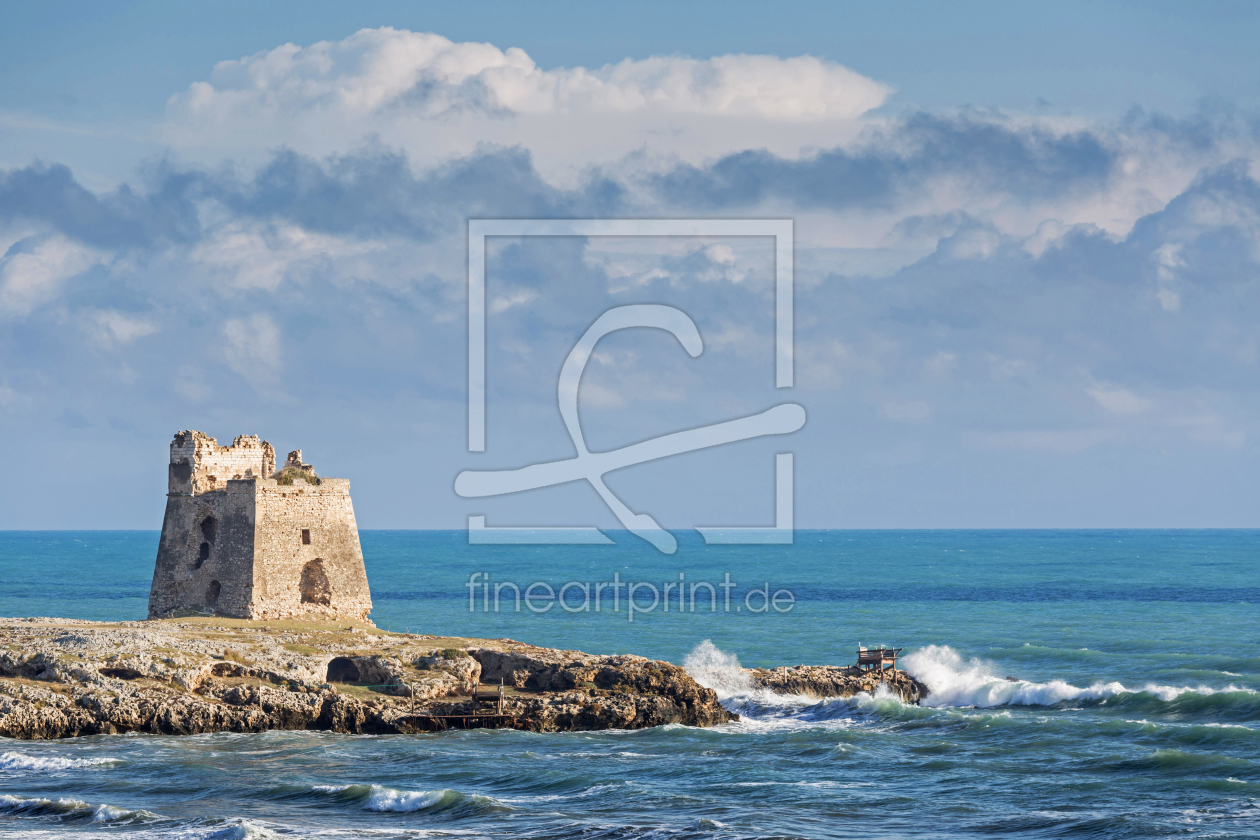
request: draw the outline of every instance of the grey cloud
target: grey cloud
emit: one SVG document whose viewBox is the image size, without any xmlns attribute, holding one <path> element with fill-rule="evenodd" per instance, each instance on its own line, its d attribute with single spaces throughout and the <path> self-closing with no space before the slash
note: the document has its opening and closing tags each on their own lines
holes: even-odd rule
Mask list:
<svg viewBox="0 0 1260 840">
<path fill-rule="evenodd" d="M 747 151 L 722 158 L 704 167 L 685 165 L 647 179 L 654 191 L 670 204 L 715 208 L 747 206 L 774 199 L 802 207 L 839 209 L 858 208 L 889 209 L 928 184 L 932 178 L 947 175 L 968 180 L 977 188 L 1027 199 L 1053 197 L 1081 190 L 1095 190 L 1105 186 L 1119 156 L 1098 134 L 1086 131 L 1058 135 L 1040 127 L 1019 127 L 970 115 L 948 118 L 919 112 L 902 120 L 889 129 L 869 134 L 857 150 L 834 148 L 800 160 L 787 160 L 763 151 Z"/>
<path fill-rule="evenodd" d="M 125 185 L 111 193 L 98 195 L 81 186 L 67 167 L 36 165 L 0 173 L 0 220 L 38 222 L 89 245 L 107 248 L 151 248 L 198 241 L 206 231 L 197 206 L 205 202 L 215 202 L 235 218 L 287 221 L 309 230 L 361 237 L 401 237 L 423 240 L 458 230 L 466 218 L 481 216 L 547 217 L 614 214 L 624 207 L 625 188 L 613 179 L 593 173 L 577 190 L 555 189 L 540 178 L 527 151 L 516 148 L 485 148 L 441 167 L 416 174 L 402 154 L 372 146 L 355 153 L 316 160 L 289 150 L 279 150 L 256 172 L 243 179 L 230 168 L 214 171 L 160 167 L 148 177 L 149 189 L 142 192 Z"/>
<path fill-rule="evenodd" d="M 161 241 L 184 242 L 196 238 L 199 228 L 196 211 L 188 191 L 191 178 L 187 173 L 165 173 L 157 190 L 139 194 L 126 184 L 109 194 L 97 195 L 83 187 L 65 165 L 35 165 L 0 173 L 0 220 L 41 222 L 86 244 L 107 248 L 151 247 Z"/>
</svg>

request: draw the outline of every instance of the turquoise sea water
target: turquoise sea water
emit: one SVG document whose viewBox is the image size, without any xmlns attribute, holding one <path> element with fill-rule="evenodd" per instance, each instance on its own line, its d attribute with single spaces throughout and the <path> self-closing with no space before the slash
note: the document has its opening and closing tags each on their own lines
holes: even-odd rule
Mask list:
<svg viewBox="0 0 1260 840">
<path fill-rule="evenodd" d="M 47 743 L 0 741 L 0 832 L 34 836 L 73 833 L 117 837 L 500 837 L 577 838 L 916 837 L 1260 837 L 1260 531 L 814 531 L 783 547 L 705 547 L 693 533 L 679 533 L 680 552 L 670 558 L 626 535 L 613 547 L 468 546 L 461 532 L 363 532 L 362 539 L 379 627 L 518 640 L 603 653 L 635 652 L 684 664 L 745 720 L 708 730 L 668 727 L 636 732 L 537 734 L 482 730 L 421 736 L 347 737 L 314 732 L 190 737 L 106 736 Z M 144 617 L 157 532 L 0 532 L 0 614 L 125 619 Z M 850 662 L 858 642 L 906 647 L 904 665 L 934 689 L 921 708 L 882 698 L 818 702 L 748 690 L 732 666 Z M 493 612 L 495 583 L 598 584 L 614 577 L 646 585 L 732 581 L 729 612 L 719 587 L 715 612 L 702 586 L 694 612 L 678 612 L 675 587 L 668 614 L 641 584 L 632 622 L 623 597 L 613 612 L 606 587 L 599 611 L 514 611 L 508 589 Z M 764 583 L 795 597 L 791 611 L 760 610 Z M 469 611 L 469 575 L 479 572 L 492 582 L 487 612 L 478 586 Z M 581 606 L 581 589 L 573 586 L 565 605 Z"/>
</svg>

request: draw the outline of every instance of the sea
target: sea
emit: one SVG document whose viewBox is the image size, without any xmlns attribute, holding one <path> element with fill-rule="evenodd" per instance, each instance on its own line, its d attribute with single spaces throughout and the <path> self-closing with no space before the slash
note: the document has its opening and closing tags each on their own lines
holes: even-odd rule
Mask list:
<svg viewBox="0 0 1260 840">
<path fill-rule="evenodd" d="M 586 840 L 761 838 L 1257 838 L 1260 823 L 1260 531 L 1121 530 L 969 531 L 797 531 L 792 546 L 706 546 L 695 532 L 678 532 L 678 553 L 666 556 L 630 534 L 614 534 L 612 546 L 469 545 L 463 531 L 364 531 L 361 536 L 378 627 L 404 632 L 503 638 L 597 653 L 634 653 L 682 664 L 742 719 L 710 729 L 671 725 L 644 730 L 547 734 L 485 729 L 407 736 L 350 736 L 302 731 L 172 737 L 130 734 L 38 742 L 0 740 L 0 833 L 24 837 L 195 838 L 579 838 Z M 116 620 L 144 618 L 158 532 L 0 532 L 0 615 Z M 821 700 L 754 689 L 739 667 L 853 663 L 858 645 L 903 648 L 899 665 L 932 688 L 921 706 L 884 696 Z"/>
</svg>

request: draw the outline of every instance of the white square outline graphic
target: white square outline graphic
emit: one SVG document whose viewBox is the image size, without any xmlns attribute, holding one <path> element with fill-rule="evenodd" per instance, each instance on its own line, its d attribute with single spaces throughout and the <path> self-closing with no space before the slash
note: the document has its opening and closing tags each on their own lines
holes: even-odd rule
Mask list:
<svg viewBox="0 0 1260 840">
<path fill-rule="evenodd" d="M 487 236 L 608 236 L 773 237 L 775 241 L 775 388 L 791 388 L 794 384 L 794 276 L 793 253 L 794 222 L 790 219 L 469 219 L 468 224 L 468 452 L 485 452 L 485 378 L 486 374 L 485 241 Z M 791 543 L 793 527 L 793 459 L 790 452 L 776 455 L 776 525 L 770 528 L 698 528 L 708 543 Z M 489 532 L 514 531 L 524 538 L 528 529 L 488 528 L 482 516 L 469 516 L 469 542 L 535 542 L 531 539 L 495 539 Z M 591 542 L 609 543 L 596 529 L 572 529 L 588 533 Z M 538 541 L 552 542 L 557 533 L 545 538 L 540 532 Z"/>
</svg>

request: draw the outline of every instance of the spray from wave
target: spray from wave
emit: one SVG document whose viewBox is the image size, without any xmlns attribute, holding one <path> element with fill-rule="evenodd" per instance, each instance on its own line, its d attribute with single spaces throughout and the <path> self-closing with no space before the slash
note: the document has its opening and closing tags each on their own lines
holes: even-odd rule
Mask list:
<svg viewBox="0 0 1260 840">
<path fill-rule="evenodd" d="M 1053 706 L 1066 703 L 1095 702 L 1156 713 L 1171 711 L 1250 719 L 1260 715 L 1260 691 L 1232 686 L 1222 688 L 1156 685 L 1152 683 L 1130 688 L 1117 681 L 1097 681 L 1083 688 L 1058 679 L 1042 683 L 1001 677 L 992 664 L 979 659 L 964 659 L 957 651 L 945 645 L 931 645 L 902 657 L 900 666 L 931 689 L 919 705 L 932 708 L 1027 706 Z M 684 668 L 698 683 L 714 690 L 723 706 L 761 724 L 774 723 L 814 724 L 849 720 L 853 714 L 872 713 L 882 717 L 904 718 L 912 709 L 881 688 L 874 696 L 862 693 L 850 698 L 821 700 L 812 697 L 779 694 L 757 685 L 735 655 L 717 648 L 710 640 L 703 640 L 683 661 Z"/>
<path fill-rule="evenodd" d="M 687 673 L 701 685 L 714 690 L 720 700 L 736 697 L 749 697 L 765 691 L 754 685 L 748 673 L 740 664 L 735 654 L 725 652 L 716 647 L 710 640 L 706 639 L 684 658 L 683 666 Z"/>
<path fill-rule="evenodd" d="M 829 728 L 846 728 L 851 725 L 854 712 L 888 712 L 892 707 L 905 708 L 905 704 L 887 692 L 877 692 L 875 696 L 863 694 L 850 698 L 820 698 L 803 695 L 781 694 L 755 684 L 748 670 L 742 667 L 736 655 L 719 649 L 709 640 L 704 640 L 684 658 L 683 667 L 699 684 L 715 691 L 722 706 L 742 716 L 743 726 L 760 730 L 765 728 L 806 729 L 821 726 Z"/>
<path fill-rule="evenodd" d="M 1159 703 L 1171 703 L 1186 695 L 1205 697 L 1226 694 L 1256 695 L 1255 691 L 1230 686 L 1221 690 L 1203 687 L 1182 687 L 1147 684 L 1139 688 L 1129 688 L 1119 682 L 1095 682 L 1087 687 L 1078 687 L 1059 679 L 1043 683 L 1008 679 L 995 673 L 992 665 L 978 659 L 964 660 L 960 654 L 948 646 L 931 645 L 903 657 L 901 661 L 904 669 L 931 689 L 929 695 L 921 701 L 924 706 L 943 707 L 1049 706 L 1072 701 L 1104 700 L 1127 695 L 1143 695 Z"/>
</svg>

